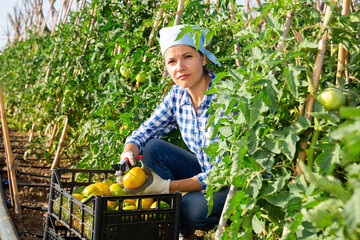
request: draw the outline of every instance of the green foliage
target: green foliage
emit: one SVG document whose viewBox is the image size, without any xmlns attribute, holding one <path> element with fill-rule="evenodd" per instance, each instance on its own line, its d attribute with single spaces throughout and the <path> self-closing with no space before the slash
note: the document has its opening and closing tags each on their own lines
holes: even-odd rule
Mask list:
<svg viewBox="0 0 360 240">
<path fill-rule="evenodd" d="M 253 20 L 240 6 L 234 5 L 236 21 L 231 21 L 228 5 L 231 1 L 221 1 L 217 7 L 211 4 L 209 12 L 201 0 L 186 1 L 180 24 L 191 24 L 203 26 L 210 30 L 206 37 L 207 44 L 212 37 L 211 50 L 222 61 L 223 67 L 207 66 L 218 74 L 214 84 L 208 93 L 217 93 L 217 99 L 212 102 L 209 112 L 210 120 L 207 125 L 211 130 L 211 136 L 220 138 L 214 145 L 209 146 L 204 150 L 214 159 L 217 155 L 223 159 L 220 163 L 215 163 L 209 175 L 206 192 L 211 210 L 213 192 L 226 185 L 233 185 L 238 189 L 224 215 L 231 222 L 226 228 L 220 239 L 358 239 L 360 235 L 360 163 L 360 135 L 359 84 L 356 80 L 360 79 L 359 28 L 360 22 L 359 11 L 342 16 L 340 9 L 333 5 L 333 15 L 326 29 L 320 26 L 324 16 L 312 6 L 313 2 L 266 1 L 261 8 L 252 10 Z M 156 36 L 150 43 L 150 35 L 160 7 L 164 8 L 165 18 L 161 19 L 160 27 L 174 24 L 178 3 L 170 1 L 156 4 L 151 0 L 133 1 L 130 8 L 122 1 L 97 0 L 83 10 L 79 24 L 74 24 L 79 13 L 73 13 L 68 24 L 59 26 L 54 35 L 47 33 L 41 37 L 28 31 L 29 38 L 5 49 L 0 56 L 0 80 L 5 92 L 7 108 L 12 115 L 13 122 L 20 130 L 28 131 L 34 122 L 36 133 L 33 143 L 44 146 L 41 152 L 50 158 L 58 143 L 63 126 L 64 119 L 68 118 L 70 127 L 65 148 L 65 154 L 76 157 L 76 168 L 110 168 L 110 164 L 118 162 L 125 138 L 147 118 L 159 103 L 171 85 L 171 79 L 163 77 L 163 63 Z M 316 99 L 311 121 L 304 116 L 306 101 L 313 90 L 309 84 L 315 67 L 318 45 L 324 30 L 329 34 L 319 86 L 319 91 L 336 85 L 337 80 L 347 99 L 346 107 L 341 108 L 339 112 L 327 111 Z M 330 51 L 331 45 L 336 46 L 343 44 L 350 56 L 346 68 L 351 80 L 350 85 L 342 78 L 336 79 L 337 63 L 337 54 Z M 294 12 L 291 30 L 286 38 L 282 40 L 286 13 Z M 165 139 L 185 148 L 178 130 L 174 129 Z M 45 147 L 50 138 L 52 126 L 59 125 L 52 149 Z M 142 70 L 147 73 L 145 83 L 136 83 L 135 78 Z M 121 73 L 121 67 L 127 67 L 132 76 L 126 79 Z M 306 164 L 298 164 L 299 153 L 306 153 Z M 96 5 L 95 20 L 92 32 L 90 26 L 92 19 L 91 13 Z M 298 43 L 294 31 L 300 33 L 304 40 Z M 197 43 L 199 32 L 188 28 L 192 33 Z M 233 48 L 238 43 L 241 51 L 235 55 Z M 283 51 L 276 51 L 278 44 L 283 41 Z M 301 150 L 302 142 L 306 142 L 307 150 Z M 234 115 L 231 120 L 222 117 L 229 114 Z M 300 168 L 304 174 L 299 176 L 295 174 Z M 240 66 L 236 66 L 235 59 L 240 60 Z M 123 29 L 128 19 L 128 28 Z M 29 150 L 35 149 L 33 144 Z"/>
</svg>

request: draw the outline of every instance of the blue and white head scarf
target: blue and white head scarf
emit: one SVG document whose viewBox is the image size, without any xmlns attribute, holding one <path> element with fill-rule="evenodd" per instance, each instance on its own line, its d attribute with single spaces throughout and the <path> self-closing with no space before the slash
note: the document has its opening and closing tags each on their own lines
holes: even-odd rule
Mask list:
<svg viewBox="0 0 360 240">
<path fill-rule="evenodd" d="M 159 39 L 162 55 L 163 57 L 167 49 L 173 46 L 178 45 L 187 45 L 195 48 L 194 39 L 190 36 L 190 32 L 186 33 L 181 39 L 177 40 L 176 40 L 178 36 L 181 31 L 181 29 L 185 27 L 185 25 L 177 25 L 175 26 L 162 28 L 159 33 L 160 35 L 160 41 Z M 208 50 L 206 50 L 204 45 L 206 33 L 210 30 L 199 27 L 195 26 L 191 26 L 191 27 L 196 28 L 203 29 L 202 35 L 201 36 L 199 40 L 199 48 L 198 50 L 202 52 L 209 60 L 218 65 L 221 66 L 221 63 L 219 62 L 214 54 Z"/>
</svg>

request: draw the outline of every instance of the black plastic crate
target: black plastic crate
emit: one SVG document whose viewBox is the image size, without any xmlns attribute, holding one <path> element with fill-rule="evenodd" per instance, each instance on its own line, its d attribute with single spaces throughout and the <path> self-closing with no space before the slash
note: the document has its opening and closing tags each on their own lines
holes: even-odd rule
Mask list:
<svg viewBox="0 0 360 240">
<path fill-rule="evenodd" d="M 108 170 L 64 169 L 61 168 L 52 170 L 52 176 L 50 189 L 49 204 L 44 239 L 73 239 L 96 240 L 100 239 L 153 240 L 177 240 L 179 233 L 180 203 L 181 197 L 181 193 L 114 196 L 93 196 L 83 203 L 71 195 L 74 189 L 105 179 L 113 175 L 114 171 Z M 159 208 L 141 209 L 141 202 L 147 198 L 152 198 L 155 203 L 159 206 L 161 201 L 166 202 L 169 207 Z M 138 209 L 127 210 L 123 209 L 123 203 L 130 199 L 139 201 Z M 117 202 L 119 207 L 117 208 L 108 208 L 108 201 Z M 79 175 L 82 175 L 81 181 L 75 181 Z"/>
<path fill-rule="evenodd" d="M 63 226 L 52 217 L 47 215 L 46 222 L 45 232 L 44 237 L 45 239 L 54 240 L 79 240 L 80 238 L 74 233 L 65 226 Z"/>
</svg>

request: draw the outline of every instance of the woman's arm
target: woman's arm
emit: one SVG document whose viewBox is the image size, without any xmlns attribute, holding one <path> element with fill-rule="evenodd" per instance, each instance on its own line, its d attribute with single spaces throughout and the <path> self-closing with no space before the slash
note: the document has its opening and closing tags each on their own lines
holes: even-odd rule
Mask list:
<svg viewBox="0 0 360 240">
<path fill-rule="evenodd" d="M 130 142 L 128 143 L 124 146 L 124 151 L 131 151 L 134 155 L 134 157 L 137 157 L 139 154 L 139 150 L 136 144 Z"/>
<path fill-rule="evenodd" d="M 148 140 L 152 138 L 161 138 L 168 134 L 172 130 L 176 127 L 176 119 L 173 110 L 173 89 L 165 97 L 160 104 L 151 115 L 137 130 L 133 131 L 131 135 L 126 138 L 125 145 L 131 143 L 136 144 L 137 148 L 136 152 L 132 152 L 136 155 L 140 153 Z M 130 147 L 134 150 L 134 146 Z"/>
<path fill-rule="evenodd" d="M 200 182 L 197 177 L 193 177 L 189 178 L 180 180 L 174 180 L 170 182 L 170 190 L 169 188 L 170 193 L 177 192 L 190 192 L 199 191 L 203 190 Z"/>
</svg>

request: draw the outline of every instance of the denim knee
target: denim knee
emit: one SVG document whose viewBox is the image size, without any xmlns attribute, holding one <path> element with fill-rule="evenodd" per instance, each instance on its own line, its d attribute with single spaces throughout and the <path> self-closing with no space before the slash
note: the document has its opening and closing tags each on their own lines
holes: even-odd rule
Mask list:
<svg viewBox="0 0 360 240">
<path fill-rule="evenodd" d="M 216 214 L 212 214 L 207 217 L 208 211 L 208 207 L 207 202 L 202 192 L 191 192 L 193 193 L 188 193 L 183 196 L 181 202 L 181 207 L 182 219 L 183 223 L 190 227 L 194 229 L 205 230 L 209 230 L 213 229 L 218 222 L 220 218 L 220 216 Z"/>
<path fill-rule="evenodd" d="M 146 163 L 152 158 L 148 156 L 152 156 L 157 153 L 158 149 L 159 149 L 158 146 L 160 144 L 161 140 L 159 139 L 150 139 L 145 145 L 142 152 L 143 155 L 146 156 L 146 157 L 142 159 L 143 164 L 146 165 Z"/>
</svg>

